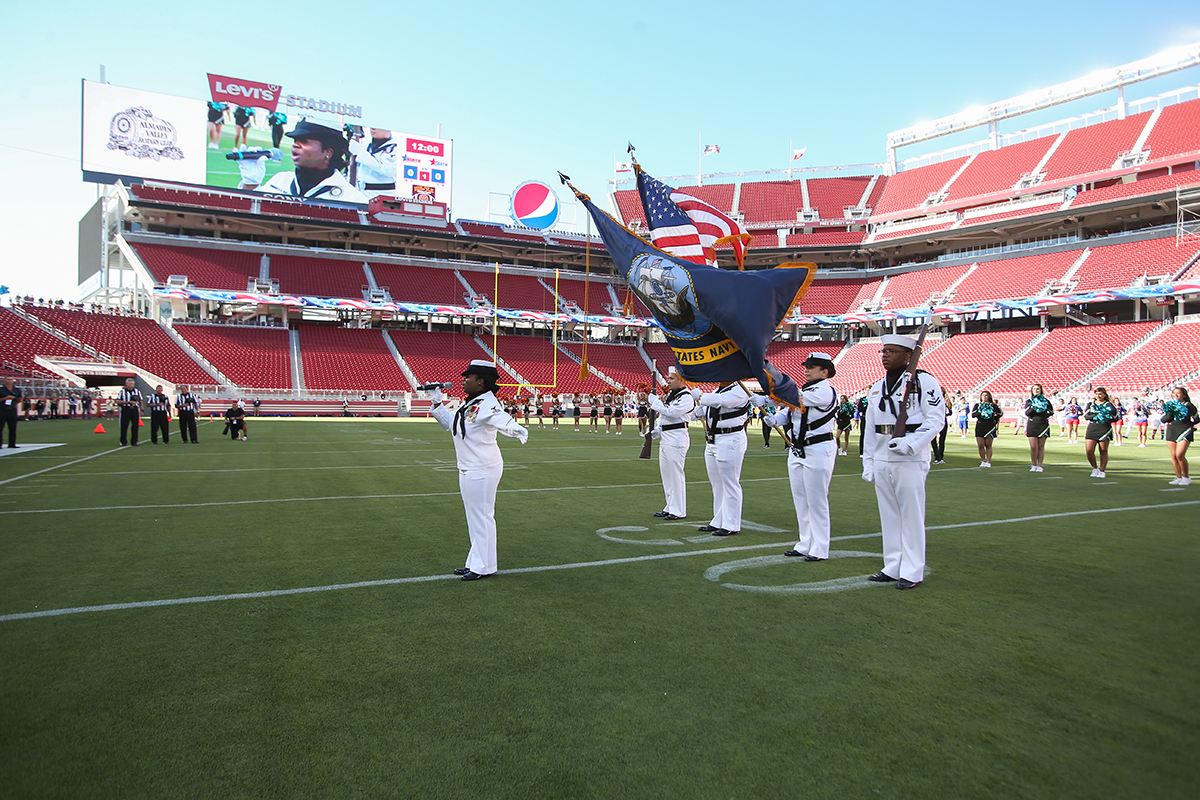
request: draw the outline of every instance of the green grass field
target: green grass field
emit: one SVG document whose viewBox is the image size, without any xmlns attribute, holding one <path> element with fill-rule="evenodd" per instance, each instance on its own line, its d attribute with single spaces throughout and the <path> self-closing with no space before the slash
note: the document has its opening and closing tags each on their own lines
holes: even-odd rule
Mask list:
<svg viewBox="0 0 1200 800">
<path fill-rule="evenodd" d="M 90 433 L 96 421 L 22 423 L 22 443 L 66 443 L 0 457 L 0 796 L 16 798 L 453 797 L 522 798 L 990 798 L 1194 797 L 1198 779 L 1200 550 L 1195 489 L 1175 490 L 1164 446 L 1114 448 L 1107 480 L 1091 480 L 1080 447 L 1051 438 L 1045 474 L 1030 474 L 1025 437 L 1001 436 L 993 470 L 978 470 L 973 440 L 949 439 L 948 465 L 935 467 L 928 480 L 929 577 L 915 592 L 859 581 L 819 584 L 873 573 L 880 565 L 876 503 L 854 457 L 840 457 L 831 490 L 836 558 L 816 564 L 782 558 L 797 529 L 780 446 L 764 451 L 755 429 L 744 470 L 746 528 L 740 536 L 720 540 L 650 516 L 663 505 L 656 461 L 637 460 L 640 439 L 535 429 L 527 446 L 501 439 L 508 465 L 498 500 L 501 575 L 469 584 L 452 578 L 468 547 L 449 437 L 432 422 L 382 419 L 308 421 L 252 419 L 247 443 L 218 438 L 220 423 L 204 423 L 199 446 L 178 444 L 116 449 L 116 436 Z M 696 436 L 689 460 L 689 523 L 705 524 L 711 498 Z"/>
</svg>

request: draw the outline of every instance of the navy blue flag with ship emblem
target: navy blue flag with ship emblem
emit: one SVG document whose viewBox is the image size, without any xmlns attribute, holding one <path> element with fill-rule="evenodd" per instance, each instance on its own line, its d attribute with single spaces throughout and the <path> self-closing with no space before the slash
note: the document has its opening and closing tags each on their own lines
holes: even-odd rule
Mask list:
<svg viewBox="0 0 1200 800">
<path fill-rule="evenodd" d="M 589 198 L 571 187 L 593 218 L 613 261 L 630 287 L 651 312 L 675 354 L 678 370 L 684 380 L 695 383 L 724 383 L 754 378 L 776 401 L 795 407 L 800 405 L 799 391 L 795 382 L 768 362 L 765 353 L 776 329 L 807 290 L 816 272 L 815 263 L 790 263 L 771 269 L 737 272 L 690 262 L 670 255 L 637 236 L 592 204 Z"/>
</svg>

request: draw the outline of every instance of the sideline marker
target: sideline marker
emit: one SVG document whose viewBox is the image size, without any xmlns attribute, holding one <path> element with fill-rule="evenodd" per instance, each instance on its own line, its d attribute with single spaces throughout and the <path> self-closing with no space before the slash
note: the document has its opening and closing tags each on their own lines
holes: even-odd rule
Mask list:
<svg viewBox="0 0 1200 800">
<path fill-rule="evenodd" d="M 145 423 L 139 416 L 138 427 L 145 427 Z"/>
<path fill-rule="evenodd" d="M 106 433 L 102 423 L 98 423 L 95 429 L 94 428 L 94 433 Z"/>
</svg>

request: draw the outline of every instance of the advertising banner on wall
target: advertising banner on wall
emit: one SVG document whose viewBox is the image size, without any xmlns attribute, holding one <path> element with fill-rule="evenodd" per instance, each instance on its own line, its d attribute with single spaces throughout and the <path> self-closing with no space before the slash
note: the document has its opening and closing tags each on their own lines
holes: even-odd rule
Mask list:
<svg viewBox="0 0 1200 800">
<path fill-rule="evenodd" d="M 81 166 L 85 176 L 124 176 L 203 184 L 206 179 L 206 148 L 204 132 L 200 125 L 205 112 L 205 103 L 201 101 L 87 81 L 83 81 Z"/>
</svg>

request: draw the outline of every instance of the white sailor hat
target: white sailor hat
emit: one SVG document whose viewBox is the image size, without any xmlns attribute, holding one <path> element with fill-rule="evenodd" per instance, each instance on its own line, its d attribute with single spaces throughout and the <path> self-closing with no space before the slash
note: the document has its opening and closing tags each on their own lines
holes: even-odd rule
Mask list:
<svg viewBox="0 0 1200 800">
<path fill-rule="evenodd" d="M 910 350 L 915 350 L 917 343 L 916 339 L 910 337 L 894 334 L 882 335 L 882 344 L 886 346 L 889 345 L 898 346 Z"/>
<path fill-rule="evenodd" d="M 675 376 L 678 374 L 677 368 L 673 365 L 668 367 L 667 374 L 668 378 Z"/>
<path fill-rule="evenodd" d="M 498 371 L 496 365 L 493 361 L 480 359 L 476 359 L 471 361 L 461 376 L 476 375 L 487 377 L 498 378 Z"/>
<path fill-rule="evenodd" d="M 816 366 L 828 370 L 828 377 L 833 377 L 836 373 L 836 369 L 832 357 L 825 353 L 813 351 L 809 354 L 803 364 L 803 366 L 808 367 Z"/>
</svg>

